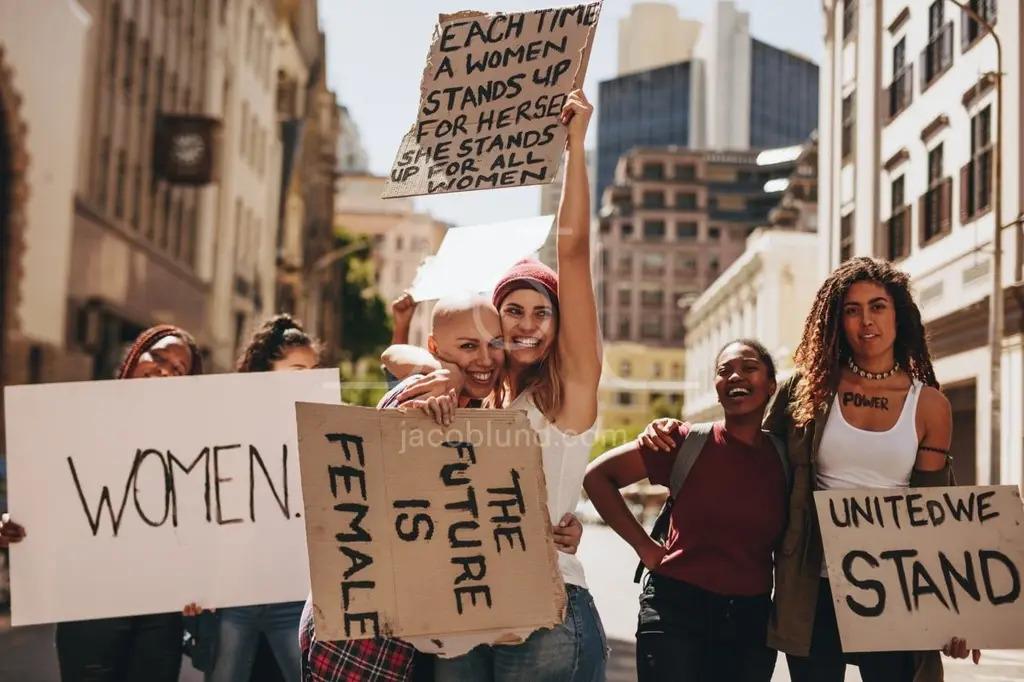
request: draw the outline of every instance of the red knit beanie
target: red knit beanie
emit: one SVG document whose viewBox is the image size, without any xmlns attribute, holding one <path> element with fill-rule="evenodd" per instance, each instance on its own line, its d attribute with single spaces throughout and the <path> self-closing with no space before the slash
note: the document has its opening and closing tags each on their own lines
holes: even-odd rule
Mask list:
<svg viewBox="0 0 1024 682">
<path fill-rule="evenodd" d="M 554 270 L 537 260 L 527 258 L 518 262 L 507 271 L 495 286 L 492 301 L 495 307 L 499 307 L 505 298 L 514 291 L 522 289 L 535 289 L 542 288 L 547 294 L 556 308 L 558 304 L 558 275 Z"/>
</svg>

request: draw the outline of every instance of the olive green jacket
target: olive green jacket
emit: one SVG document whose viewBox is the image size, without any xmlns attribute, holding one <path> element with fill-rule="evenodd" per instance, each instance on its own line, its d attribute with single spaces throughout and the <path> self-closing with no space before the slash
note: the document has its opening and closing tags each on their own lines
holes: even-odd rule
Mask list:
<svg viewBox="0 0 1024 682">
<path fill-rule="evenodd" d="M 804 426 L 796 427 L 790 417 L 790 408 L 799 376 L 795 375 L 783 383 L 769 409 L 764 427 L 787 442 L 793 477 L 787 526 L 776 556 L 774 609 L 768 632 L 768 645 L 782 652 L 799 656 L 809 655 L 823 560 L 823 547 L 813 497 L 816 479 L 816 465 L 819 446 L 833 401 Z M 915 653 L 917 668 L 913 682 L 943 682 L 943 669 L 940 652 Z M 910 486 L 927 487 L 956 485 L 947 459 L 947 466 L 941 471 L 929 472 L 913 471 Z"/>
</svg>

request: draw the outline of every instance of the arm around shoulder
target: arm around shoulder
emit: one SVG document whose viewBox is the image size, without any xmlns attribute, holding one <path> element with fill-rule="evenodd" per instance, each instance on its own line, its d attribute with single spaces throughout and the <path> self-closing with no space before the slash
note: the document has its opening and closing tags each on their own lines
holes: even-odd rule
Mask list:
<svg viewBox="0 0 1024 682">
<path fill-rule="evenodd" d="M 764 429 L 781 438 L 786 439 L 791 419 L 790 414 L 791 404 L 796 386 L 799 380 L 799 376 L 794 374 L 781 383 L 769 407 L 763 425 Z"/>
</svg>

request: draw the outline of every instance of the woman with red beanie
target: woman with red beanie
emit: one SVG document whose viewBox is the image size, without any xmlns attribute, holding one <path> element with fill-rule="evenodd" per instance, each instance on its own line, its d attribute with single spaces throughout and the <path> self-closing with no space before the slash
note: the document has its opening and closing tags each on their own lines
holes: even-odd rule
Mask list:
<svg viewBox="0 0 1024 682">
<path fill-rule="evenodd" d="M 568 126 L 567 158 L 563 191 L 557 217 L 557 272 L 534 260 L 520 261 L 499 280 L 492 297 L 500 316 L 508 370 L 503 384 L 486 405 L 525 411 L 535 431 L 540 435 L 548 494 L 548 507 L 553 523 L 576 508 L 589 459 L 598 408 L 597 394 L 602 364 L 601 338 L 591 273 L 589 185 L 584 153 L 584 138 L 593 109 L 581 91 L 573 91 L 562 111 L 562 122 Z M 518 644 L 491 645 L 480 637 L 446 637 L 435 668 L 437 682 L 509 682 L 534 679 L 555 682 L 601 682 L 605 678 L 607 643 L 596 607 L 586 585 L 582 564 L 575 555 L 559 552 L 558 562 L 567 590 L 567 608 L 564 622 L 554 628 L 522 633 Z M 402 401 L 419 398 L 444 382 L 444 369 L 403 392 Z"/>
<path fill-rule="evenodd" d="M 58 623 L 56 631 L 56 645 L 61 682 L 178 682 L 182 660 L 183 613 L 170 613 Z M 203 374 L 202 359 L 194 340 L 188 332 L 170 325 L 160 325 L 144 331 L 129 349 L 117 375 L 118 379 L 156 378 Z M 0 522 L 0 546 L 25 539 L 25 529 L 5 517 Z"/>
</svg>

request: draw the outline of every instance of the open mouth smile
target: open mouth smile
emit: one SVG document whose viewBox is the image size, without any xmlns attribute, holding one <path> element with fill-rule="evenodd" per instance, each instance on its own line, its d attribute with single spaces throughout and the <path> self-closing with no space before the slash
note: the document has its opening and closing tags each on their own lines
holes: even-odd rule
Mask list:
<svg viewBox="0 0 1024 682">
<path fill-rule="evenodd" d="M 512 344 L 514 348 L 536 348 L 540 346 L 541 340 L 535 337 L 521 336 L 514 336 L 512 339 Z"/>
<path fill-rule="evenodd" d="M 480 371 L 475 371 L 469 370 L 468 374 L 471 379 L 479 383 L 489 383 L 494 375 L 494 370 L 484 372 Z"/>
<path fill-rule="evenodd" d="M 749 388 L 741 387 L 732 387 L 727 392 L 727 397 L 732 398 L 737 398 L 749 396 L 751 394 L 751 390 Z"/>
</svg>

